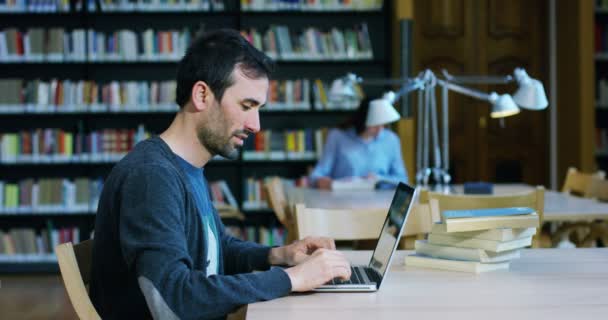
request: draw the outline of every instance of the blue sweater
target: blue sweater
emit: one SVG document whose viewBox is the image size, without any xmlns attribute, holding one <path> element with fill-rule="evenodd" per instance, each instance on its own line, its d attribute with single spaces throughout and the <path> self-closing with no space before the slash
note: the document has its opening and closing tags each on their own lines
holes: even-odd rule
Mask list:
<svg viewBox="0 0 608 320">
<path fill-rule="evenodd" d="M 290 292 L 291 284 L 288 275 L 280 268 L 270 268 L 268 261 L 269 247 L 239 240 L 226 234 L 225 229 L 215 210 L 212 214 L 219 234 L 219 274 L 206 276 L 206 258 L 205 227 L 198 210 L 190 183 L 177 162 L 176 156 L 159 136 L 140 143 L 122 160 L 115 166 L 106 181 L 100 200 L 96 218 L 90 293 L 93 304 L 102 318 L 106 319 L 208 319 L 221 318 L 241 305 L 284 296 Z M 249 273 L 253 270 L 267 270 L 259 273 Z"/>
<path fill-rule="evenodd" d="M 384 129 L 374 138 L 369 141 L 363 140 L 352 128 L 347 130 L 334 129 L 329 131 L 321 157 L 310 176 L 313 184 L 321 177 L 329 177 L 333 179 L 338 179 L 348 177 L 365 177 L 372 172 L 381 180 L 408 182 L 408 179 L 401 153 L 401 149 L 399 137 L 389 129 Z"/>
</svg>

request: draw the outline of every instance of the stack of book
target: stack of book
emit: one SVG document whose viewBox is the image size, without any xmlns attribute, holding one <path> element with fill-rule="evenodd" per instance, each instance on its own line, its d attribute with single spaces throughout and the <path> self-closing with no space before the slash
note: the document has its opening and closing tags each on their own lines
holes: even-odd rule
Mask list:
<svg viewBox="0 0 608 320">
<path fill-rule="evenodd" d="M 434 225 L 427 240 L 420 240 L 415 243 L 416 254 L 407 256 L 405 260 L 406 265 L 411 266 L 477 273 L 496 270 L 508 269 L 510 261 L 519 257 L 519 249 L 530 246 L 534 235 L 539 224 L 539 219 L 534 209 L 523 207 L 480 209 L 466 210 L 451 210 L 442 212 L 442 222 Z"/>
</svg>

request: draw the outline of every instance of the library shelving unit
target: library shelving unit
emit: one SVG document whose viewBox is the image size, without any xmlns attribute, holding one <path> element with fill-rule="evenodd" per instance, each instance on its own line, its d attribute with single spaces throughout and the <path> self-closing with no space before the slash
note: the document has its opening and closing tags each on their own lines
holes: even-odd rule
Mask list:
<svg viewBox="0 0 608 320">
<path fill-rule="evenodd" d="M 268 106 L 261 113 L 262 132 L 249 139 L 238 160 L 212 160 L 204 170 L 208 180 L 226 182 L 216 191 L 220 193 L 228 189 L 242 214 L 224 219 L 230 231 L 243 238 L 269 244 L 280 244 L 285 235 L 278 221 L 267 207 L 261 186 L 265 177 L 274 176 L 296 179 L 306 175 L 315 163 L 323 143 L 323 128 L 334 127 L 349 117 L 356 106 L 332 105 L 327 96 L 332 79 L 351 71 L 368 78 L 386 78 L 390 73 L 390 9 L 392 1 L 362 0 L 274 1 L 202 0 L 176 1 L 171 6 L 165 1 L 57 1 L 54 6 L 38 7 L 25 4 L 17 6 L 0 5 L 0 171 L 0 272 L 54 272 L 58 270 L 51 248 L 57 242 L 85 240 L 93 235 L 96 203 L 105 178 L 115 163 L 139 141 L 160 132 L 169 125 L 177 108 L 173 103 L 176 65 L 190 39 L 201 29 L 233 28 L 238 30 L 255 45 L 276 59 L 278 67 L 272 83 Z M 383 88 L 366 88 L 366 94 L 379 95 Z"/>
<path fill-rule="evenodd" d="M 595 47 L 596 103 L 595 107 L 596 113 L 596 129 L 595 142 L 596 146 L 595 153 L 598 169 L 606 171 L 608 168 L 608 1 L 596 1 L 595 16 Z"/>
</svg>

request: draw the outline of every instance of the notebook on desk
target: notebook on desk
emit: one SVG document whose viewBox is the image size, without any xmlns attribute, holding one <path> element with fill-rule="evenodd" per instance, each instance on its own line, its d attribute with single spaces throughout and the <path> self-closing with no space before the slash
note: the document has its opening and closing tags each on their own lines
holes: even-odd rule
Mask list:
<svg viewBox="0 0 608 320">
<path fill-rule="evenodd" d="M 413 203 L 419 191 L 403 183 L 399 183 L 395 192 L 382 229 L 380 233 L 376 247 L 368 265 L 366 266 L 352 266 L 351 277 L 348 281 L 343 281 L 336 279 L 314 290 L 318 292 L 358 292 L 375 291 L 379 289 L 382 282 L 386 280 L 386 276 L 393 256 L 405 225 Z"/>
</svg>

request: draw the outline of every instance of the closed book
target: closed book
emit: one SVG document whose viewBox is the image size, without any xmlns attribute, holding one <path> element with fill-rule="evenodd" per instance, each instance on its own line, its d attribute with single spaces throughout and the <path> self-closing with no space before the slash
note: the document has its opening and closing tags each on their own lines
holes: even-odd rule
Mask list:
<svg viewBox="0 0 608 320">
<path fill-rule="evenodd" d="M 464 248 L 449 246 L 432 244 L 425 240 L 417 240 L 415 243 L 415 249 L 417 254 L 438 258 L 455 260 L 474 261 L 486 263 L 492 263 L 509 261 L 520 257 L 519 250 L 512 250 L 501 252 L 493 252 L 475 248 Z"/>
<path fill-rule="evenodd" d="M 505 270 L 509 268 L 509 262 L 488 263 L 484 263 L 472 261 L 465 261 L 441 259 L 417 255 L 408 255 L 405 259 L 406 266 L 439 269 L 443 270 L 464 272 L 477 273 L 500 270 Z"/>
<path fill-rule="evenodd" d="M 532 237 L 525 238 L 508 241 L 499 241 L 459 237 L 448 234 L 434 234 L 430 233 L 428 239 L 429 244 L 442 245 L 466 248 L 472 248 L 481 249 L 494 252 L 502 252 L 530 246 L 532 241 Z"/>
<path fill-rule="evenodd" d="M 535 210 L 531 208 L 527 207 L 509 207 L 505 208 L 484 208 L 478 209 L 456 210 L 446 210 L 442 212 L 443 219 L 460 218 L 485 217 L 505 216 L 520 215 L 530 214 L 535 212 Z"/>
<path fill-rule="evenodd" d="M 461 237 L 501 241 L 508 241 L 533 236 L 536 232 L 536 228 L 496 228 L 498 229 L 479 230 L 475 231 L 455 232 L 448 233 Z M 436 223 L 432 225 L 431 233 L 438 234 L 443 234 L 447 233 L 446 224 L 440 223 Z"/>
<path fill-rule="evenodd" d="M 446 232 L 459 232 L 470 231 L 485 230 L 499 228 L 536 228 L 539 224 L 538 214 L 534 213 L 525 215 L 509 216 L 481 217 L 445 219 Z"/>
</svg>

